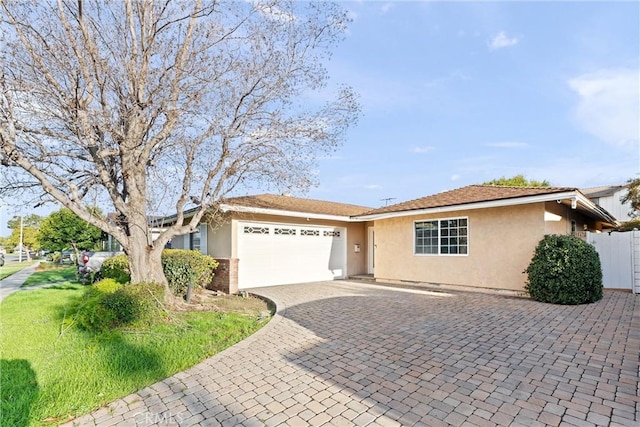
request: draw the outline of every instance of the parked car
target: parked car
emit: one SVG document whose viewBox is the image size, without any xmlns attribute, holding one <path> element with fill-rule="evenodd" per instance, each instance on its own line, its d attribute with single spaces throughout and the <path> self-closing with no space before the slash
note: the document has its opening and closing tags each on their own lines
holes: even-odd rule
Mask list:
<svg viewBox="0 0 640 427">
<path fill-rule="evenodd" d="M 85 251 L 81 256 L 79 264 L 79 268 L 89 272 L 94 273 L 100 271 L 101 266 L 105 259 L 124 253 L 122 252 L 113 252 L 105 251 L 101 252 Z"/>
<path fill-rule="evenodd" d="M 61 251 L 61 254 L 60 263 L 65 264 L 63 263 L 73 264 L 75 260 L 75 254 L 73 250 L 69 249 L 64 249 L 66 250 Z"/>
</svg>

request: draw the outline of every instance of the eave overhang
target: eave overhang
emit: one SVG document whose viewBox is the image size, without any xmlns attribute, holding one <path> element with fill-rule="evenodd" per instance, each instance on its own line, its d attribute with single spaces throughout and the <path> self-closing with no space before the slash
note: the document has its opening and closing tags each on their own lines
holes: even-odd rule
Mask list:
<svg viewBox="0 0 640 427">
<path fill-rule="evenodd" d="M 433 214 L 482 209 L 539 203 L 555 201 L 561 203 L 569 201 L 573 209 L 577 209 L 579 205 L 585 211 L 608 225 L 615 226 L 616 222 L 612 215 L 577 191 L 564 192 L 538 195 L 477 202 L 443 206 L 429 208 L 408 210 L 356 216 L 352 217 L 354 219 L 364 221 L 403 217 L 410 216 Z"/>
</svg>

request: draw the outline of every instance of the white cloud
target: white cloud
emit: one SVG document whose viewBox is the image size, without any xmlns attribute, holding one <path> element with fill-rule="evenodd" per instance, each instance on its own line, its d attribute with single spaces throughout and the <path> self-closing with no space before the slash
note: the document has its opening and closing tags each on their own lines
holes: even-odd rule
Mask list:
<svg viewBox="0 0 640 427">
<path fill-rule="evenodd" d="M 457 174 L 453 174 L 455 175 L 452 175 L 450 179 L 452 180 L 450 181 L 458 181 L 461 177 L 461 176 Z"/>
<path fill-rule="evenodd" d="M 421 154 L 430 152 L 436 149 L 432 146 L 420 147 L 415 146 L 417 147 L 412 147 L 409 151 L 413 153 Z"/>
<path fill-rule="evenodd" d="M 365 185 L 364 188 L 368 190 L 375 190 L 382 189 L 382 186 L 375 184 L 371 184 L 369 185 Z"/>
<path fill-rule="evenodd" d="M 504 31 L 502 31 L 496 35 L 488 44 L 488 45 L 491 50 L 495 50 L 499 49 L 513 46 L 519 43 L 519 39 L 516 37 L 508 37 Z"/>
<path fill-rule="evenodd" d="M 639 104 L 640 94 L 639 84 L 640 74 L 639 69 L 604 69 L 594 73 L 580 75 L 568 81 L 569 87 L 579 95 L 579 101 L 574 111 L 574 118 L 578 126 L 603 141 L 616 146 L 624 146 L 637 147 L 639 142 L 640 126 L 640 108 Z"/>
<path fill-rule="evenodd" d="M 527 143 L 523 142 L 497 142 L 493 143 L 487 143 L 486 146 L 498 148 L 527 148 L 531 146 Z"/>
</svg>

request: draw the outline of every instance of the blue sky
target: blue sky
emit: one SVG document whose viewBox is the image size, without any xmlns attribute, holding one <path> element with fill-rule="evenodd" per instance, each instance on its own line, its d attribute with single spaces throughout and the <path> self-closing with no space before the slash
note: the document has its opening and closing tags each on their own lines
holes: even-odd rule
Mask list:
<svg viewBox="0 0 640 427">
<path fill-rule="evenodd" d="M 320 160 L 317 179 L 320 185 L 303 196 L 375 207 L 384 205 L 387 197 L 394 203 L 522 172 L 530 179 L 549 180 L 553 185 L 583 187 L 623 183 L 640 172 L 639 112 L 640 2 L 622 2 L 506 2 L 391 2 L 355 1 L 342 3 L 354 19 L 346 39 L 336 48 L 328 66 L 332 84 L 345 83 L 360 93 L 364 114 L 348 134 L 343 146 L 330 156 Z M 6 222 L 16 211 L 3 207 L 0 211 L 0 235 L 7 235 Z M 35 212 L 44 215 L 58 207 L 52 206 Z"/>
<path fill-rule="evenodd" d="M 333 81 L 352 85 L 360 94 L 364 113 L 357 126 L 349 131 L 345 144 L 334 155 L 320 161 L 319 186 L 308 193 L 309 197 L 378 207 L 385 204 L 384 198 L 394 198 L 394 203 L 522 172 L 530 179 L 548 179 L 553 185 L 584 187 L 623 183 L 640 172 L 639 121 L 639 69 L 640 11 L 638 2 L 363 2 L 343 2 L 353 18 L 347 38 L 336 50 L 328 67 Z"/>
</svg>

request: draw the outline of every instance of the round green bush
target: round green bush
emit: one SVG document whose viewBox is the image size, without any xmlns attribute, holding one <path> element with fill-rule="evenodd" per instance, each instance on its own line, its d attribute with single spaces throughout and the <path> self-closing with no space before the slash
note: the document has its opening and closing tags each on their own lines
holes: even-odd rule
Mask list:
<svg viewBox="0 0 640 427">
<path fill-rule="evenodd" d="M 163 270 L 169 284 L 169 287 L 175 295 L 185 297 L 188 286 L 191 282 L 193 289 L 205 287 L 213 280 L 214 272 L 218 265 L 217 261 L 211 257 L 194 250 L 168 249 L 164 249 L 162 255 L 162 260 Z"/>
<path fill-rule="evenodd" d="M 96 291 L 103 293 L 113 293 L 123 286 L 114 279 L 105 278 L 93 284 L 92 288 Z"/>
<path fill-rule="evenodd" d="M 77 324 L 82 329 L 96 333 L 105 332 L 123 326 L 133 327 L 150 325 L 159 321 L 165 314 L 161 304 L 164 296 L 164 286 L 144 283 L 124 286 L 111 279 L 103 279 L 87 289 L 84 295 L 76 317 Z"/>
<path fill-rule="evenodd" d="M 130 282 L 130 275 L 129 262 L 127 256 L 122 254 L 107 259 L 102 263 L 100 273 L 103 278 L 110 278 L 115 280 L 119 283 L 124 284 Z"/>
<path fill-rule="evenodd" d="M 594 247 L 578 237 L 565 235 L 546 235 L 538 244 L 531 262 L 525 272 L 529 277 L 525 288 L 533 299 L 541 302 L 570 305 L 590 303 L 600 300 L 603 294 L 602 273 L 599 256 Z"/>
<path fill-rule="evenodd" d="M 123 286 L 112 279 L 104 279 L 88 287 L 85 291 L 76 316 L 76 322 L 81 329 L 97 332 L 106 331 L 114 324 L 116 320 L 115 316 L 103 303 L 107 296 L 113 294 Z"/>
<path fill-rule="evenodd" d="M 121 325 L 125 325 L 131 327 L 145 327 L 165 320 L 167 314 L 162 303 L 164 299 L 165 287 L 155 283 L 139 283 L 124 286 L 121 290 L 124 294 L 133 301 L 134 305 L 132 312 L 135 316 L 127 317 L 124 323 L 126 313 L 123 312 Z"/>
</svg>

